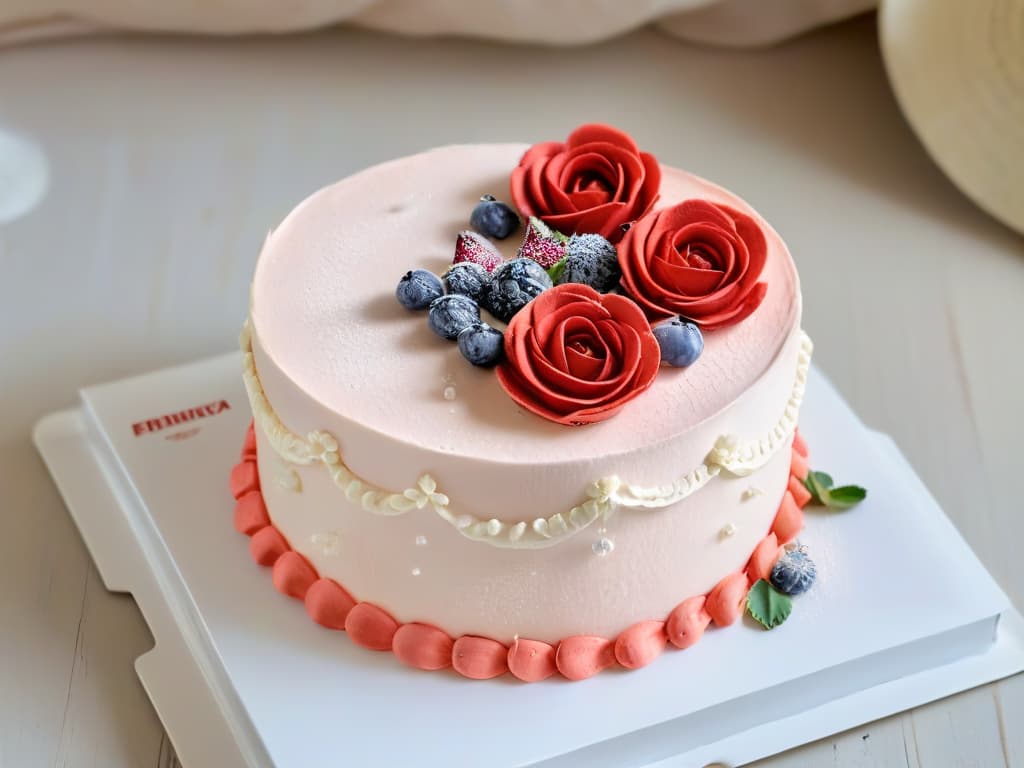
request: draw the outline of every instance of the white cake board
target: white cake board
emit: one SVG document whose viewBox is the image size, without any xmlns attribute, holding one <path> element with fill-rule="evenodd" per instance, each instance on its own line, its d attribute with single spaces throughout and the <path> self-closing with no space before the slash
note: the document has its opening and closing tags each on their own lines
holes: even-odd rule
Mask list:
<svg viewBox="0 0 1024 768">
<path fill-rule="evenodd" d="M 871 490 L 865 503 L 843 514 L 809 510 L 803 539 L 819 566 L 819 582 L 811 592 L 797 599 L 789 622 L 768 633 L 746 619 L 724 630 L 709 629 L 701 643 L 683 652 L 670 648 L 646 669 L 628 673 L 607 672 L 587 681 L 520 684 L 509 676 L 482 682 L 404 668 L 393 655 L 366 651 L 308 619 L 301 603 L 276 593 L 268 571 L 250 561 L 247 539 L 234 530 L 227 480 L 250 418 L 235 354 L 82 391 L 82 407 L 50 415 L 38 423 L 34 438 L 109 589 L 132 593 L 155 637 L 155 648 L 138 659 L 136 669 L 185 766 L 533 766 L 700 766 L 711 762 L 738 765 L 1024 670 L 1024 623 L 888 438 L 863 427 L 823 375 L 812 371 L 800 426 L 811 447 L 812 466 L 829 470 L 839 482 L 859 482 Z M 132 424 L 223 399 L 229 409 L 176 427 L 135 436 Z"/>
</svg>

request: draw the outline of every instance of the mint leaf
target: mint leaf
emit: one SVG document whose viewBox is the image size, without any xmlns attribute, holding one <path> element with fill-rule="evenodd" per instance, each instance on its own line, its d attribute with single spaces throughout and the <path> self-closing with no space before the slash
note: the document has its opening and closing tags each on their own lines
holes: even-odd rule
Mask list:
<svg viewBox="0 0 1024 768">
<path fill-rule="evenodd" d="M 837 488 L 830 489 L 828 493 L 828 501 L 826 505 L 829 509 L 838 510 L 845 510 L 854 506 L 860 502 L 866 497 L 867 493 L 866 489 L 853 485 L 850 485 Z"/>
<path fill-rule="evenodd" d="M 834 482 L 832 477 L 826 473 L 818 471 L 810 471 L 803 483 L 810 493 L 813 502 L 834 511 L 844 511 L 856 505 L 866 497 L 867 492 L 864 488 L 854 485 L 833 487 Z"/>
<path fill-rule="evenodd" d="M 748 611 L 754 619 L 766 629 L 771 629 L 783 623 L 789 616 L 792 610 L 792 599 L 775 589 L 771 584 L 762 578 L 753 585 L 748 593 L 746 603 Z"/>
<path fill-rule="evenodd" d="M 805 485 L 811 494 L 813 500 L 816 504 L 828 506 L 830 492 L 829 491 L 833 484 L 831 476 L 823 472 L 810 471 L 805 480 Z"/>
<path fill-rule="evenodd" d="M 832 478 L 828 473 L 817 471 L 808 473 L 813 476 L 818 484 L 825 489 L 831 489 L 834 483 Z"/>
<path fill-rule="evenodd" d="M 553 284 L 557 285 L 566 267 L 566 258 L 563 258 L 552 266 L 547 270 L 548 274 L 551 279 Z"/>
</svg>

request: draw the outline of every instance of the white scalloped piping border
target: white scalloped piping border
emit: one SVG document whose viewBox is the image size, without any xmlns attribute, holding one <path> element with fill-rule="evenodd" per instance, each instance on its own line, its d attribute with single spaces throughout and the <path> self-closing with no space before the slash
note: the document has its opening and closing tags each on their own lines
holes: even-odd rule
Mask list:
<svg viewBox="0 0 1024 768">
<path fill-rule="evenodd" d="M 273 448 L 283 460 L 296 465 L 322 463 L 348 500 L 375 514 L 398 515 L 428 506 L 466 538 L 499 547 L 524 549 L 549 547 L 577 533 L 599 519 L 606 519 L 616 509 L 659 509 L 678 502 L 695 492 L 723 472 L 736 476 L 747 476 L 766 464 L 794 431 L 805 390 L 813 345 L 808 335 L 801 330 L 797 369 L 791 395 L 778 422 L 765 437 L 755 440 L 726 435 L 719 438 L 703 463 L 687 474 L 668 484 L 648 487 L 624 482 L 614 474 L 589 484 L 585 490 L 587 499 L 567 512 L 527 521 L 507 522 L 496 518 L 482 519 L 470 514 L 457 514 L 451 510 L 449 497 L 439 491 L 435 480 L 427 473 L 418 478 L 416 486 L 400 492 L 392 492 L 378 487 L 355 475 L 342 460 L 337 439 L 326 431 L 318 430 L 310 433 L 305 439 L 289 431 L 281 422 L 267 400 L 256 371 L 253 355 L 250 324 L 247 320 L 240 337 L 243 360 L 243 378 L 255 419 Z"/>
</svg>

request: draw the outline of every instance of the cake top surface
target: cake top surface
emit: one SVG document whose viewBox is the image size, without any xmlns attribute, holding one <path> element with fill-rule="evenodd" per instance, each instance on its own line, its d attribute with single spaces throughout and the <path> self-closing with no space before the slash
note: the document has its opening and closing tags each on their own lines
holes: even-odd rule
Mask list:
<svg viewBox="0 0 1024 768">
<path fill-rule="evenodd" d="M 524 144 L 449 146 L 375 166 L 318 191 L 301 203 L 267 239 L 254 276 L 251 321 L 267 357 L 307 395 L 344 419 L 400 442 L 438 452 L 518 463 L 556 463 L 605 457 L 671 441 L 727 407 L 767 370 L 800 316 L 800 295 L 795 267 L 783 241 L 746 203 L 725 190 L 683 171 L 663 166 L 656 211 L 691 198 L 704 198 L 752 215 L 767 238 L 767 260 L 761 278 L 768 290 L 760 306 L 742 322 L 706 332 L 700 360 L 688 368 L 662 368 L 645 394 L 632 401 L 613 419 L 580 427 L 569 427 L 542 419 L 518 406 L 504 391 L 493 371 L 470 366 L 454 343 L 442 340 L 428 328 L 426 313 L 412 313 L 395 302 L 395 285 L 409 269 L 423 268 L 440 275 L 451 265 L 457 232 L 467 228 L 470 210 L 484 193 L 508 200 L 509 175 L 528 147 Z M 496 243 L 506 258 L 514 257 L 521 235 Z M 484 313 L 484 320 L 503 328 Z"/>
</svg>

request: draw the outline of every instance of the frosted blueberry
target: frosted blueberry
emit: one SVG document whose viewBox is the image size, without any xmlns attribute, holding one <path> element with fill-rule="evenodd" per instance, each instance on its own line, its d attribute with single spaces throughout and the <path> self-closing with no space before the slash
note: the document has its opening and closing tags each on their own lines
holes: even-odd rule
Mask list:
<svg viewBox="0 0 1024 768">
<path fill-rule="evenodd" d="M 504 239 L 514 232 L 520 226 L 521 220 L 517 213 L 505 203 L 498 201 L 493 195 L 484 195 L 471 213 L 470 222 L 471 226 L 483 235 L 497 239 Z"/>
<path fill-rule="evenodd" d="M 396 289 L 396 296 L 400 304 L 408 310 L 419 310 L 427 308 L 434 300 L 442 296 L 444 292 L 441 281 L 437 276 L 426 270 L 418 269 L 407 272 L 401 279 Z"/>
<path fill-rule="evenodd" d="M 431 329 L 438 335 L 449 340 L 455 340 L 462 330 L 480 320 L 478 304 L 468 297 L 460 294 L 452 294 L 439 297 L 430 303 L 428 321 Z"/>
<path fill-rule="evenodd" d="M 493 271 L 490 282 L 484 292 L 482 305 L 497 318 L 506 323 L 528 302 L 553 285 L 550 277 L 543 267 L 531 259 L 517 258 L 502 264 Z"/>
<path fill-rule="evenodd" d="M 773 567 L 770 576 L 770 583 L 782 593 L 792 596 L 803 594 L 812 586 L 816 578 L 816 566 L 803 548 L 783 553 Z"/>
<path fill-rule="evenodd" d="M 703 351 L 704 344 L 702 334 L 697 325 L 681 318 L 676 317 L 654 326 L 652 330 L 660 346 L 662 361 L 674 367 L 686 367 L 694 363 Z"/>
<path fill-rule="evenodd" d="M 455 264 L 443 275 L 443 286 L 449 294 L 461 294 L 469 297 L 478 303 L 481 299 L 485 286 L 490 280 L 490 275 L 485 268 L 478 264 L 468 261 Z"/>
<path fill-rule="evenodd" d="M 458 344 L 460 351 L 467 361 L 477 366 L 488 367 L 496 365 L 502 357 L 504 346 L 504 337 L 502 332 L 482 322 L 477 322 L 463 329 L 458 338 Z"/>
<path fill-rule="evenodd" d="M 601 235 L 595 234 L 574 235 L 569 238 L 566 247 L 566 257 L 557 283 L 578 283 L 587 285 L 602 293 L 607 293 L 618 285 L 621 275 L 615 246 Z"/>
</svg>

